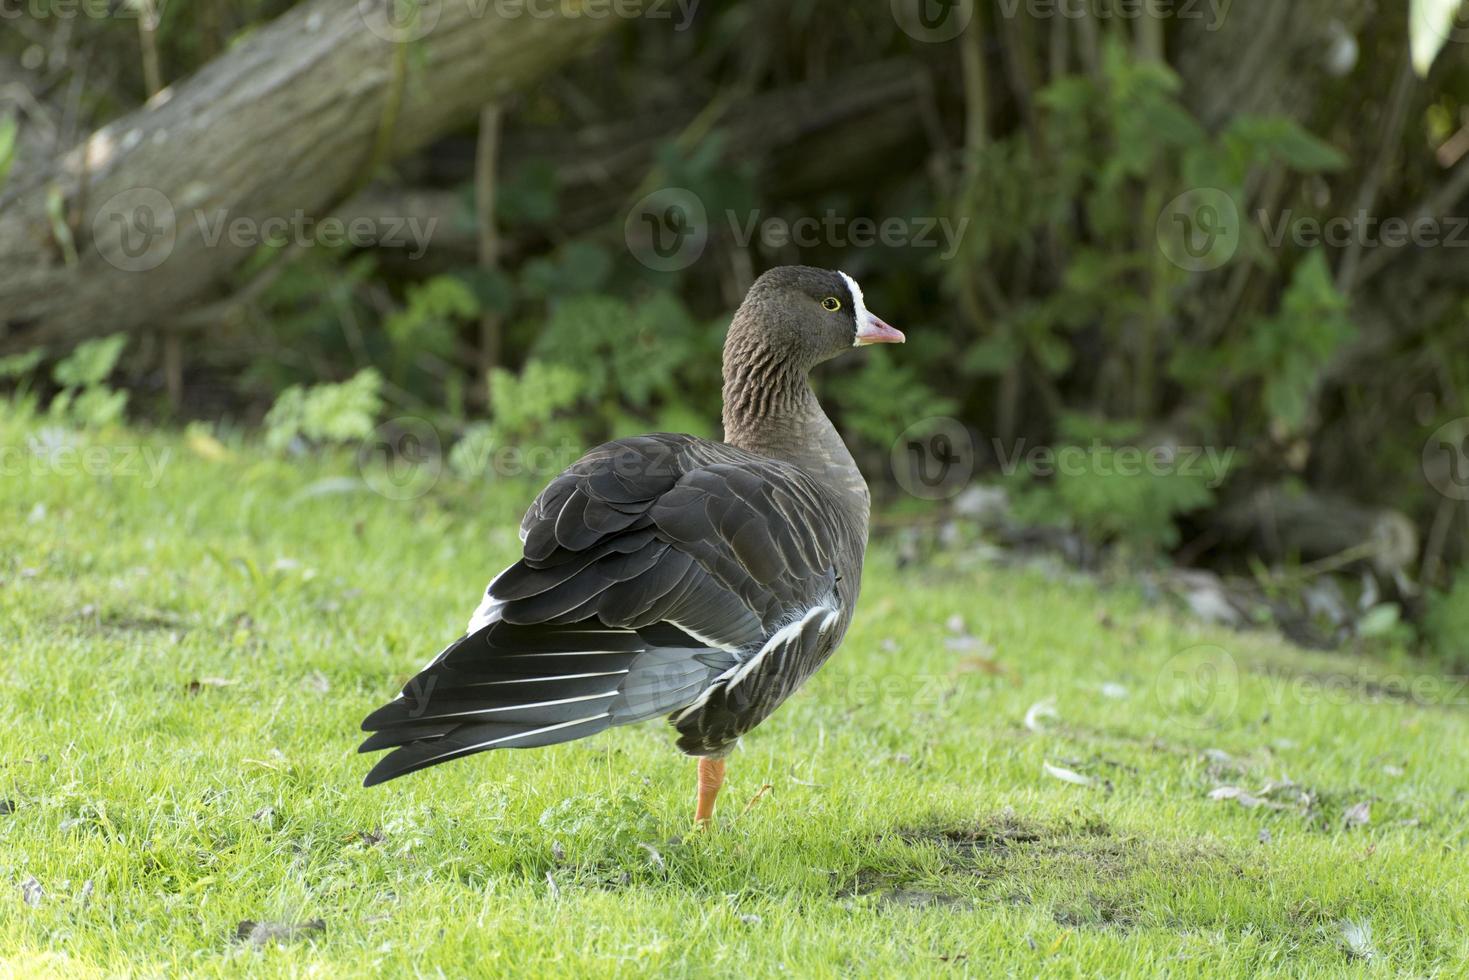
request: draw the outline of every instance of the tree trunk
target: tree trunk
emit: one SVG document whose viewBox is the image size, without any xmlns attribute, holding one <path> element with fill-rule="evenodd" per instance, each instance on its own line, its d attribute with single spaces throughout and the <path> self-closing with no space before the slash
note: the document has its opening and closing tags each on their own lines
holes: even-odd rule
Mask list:
<svg viewBox="0 0 1469 980">
<path fill-rule="evenodd" d="M 493 101 L 562 63 L 619 22 L 615 17 L 499 16 L 495 5 L 469 0 L 444 0 L 421 7 L 422 22 L 399 32 L 380 18 L 378 7 L 353 0 L 309 0 L 245 39 L 193 77 L 159 93 L 148 105 L 104 127 L 53 164 L 49 173 L 14 173 L 0 201 L 0 349 L 69 344 L 86 336 L 166 322 L 242 263 L 264 239 L 310 237 L 311 223 L 363 185 L 383 161 L 422 146 Z"/>
</svg>

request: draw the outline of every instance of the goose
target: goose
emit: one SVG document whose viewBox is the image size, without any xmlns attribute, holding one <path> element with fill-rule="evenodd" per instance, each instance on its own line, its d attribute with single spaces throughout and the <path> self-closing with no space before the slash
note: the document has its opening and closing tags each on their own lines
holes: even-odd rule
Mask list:
<svg viewBox="0 0 1469 980">
<path fill-rule="evenodd" d="M 870 512 L 869 488 L 808 382 L 812 368 L 854 347 L 905 342 L 904 335 L 867 310 L 859 283 L 843 272 L 790 265 L 769 270 L 755 281 L 728 328 L 723 355 L 723 442 L 664 432 L 622 439 L 595 448 L 549 483 L 530 507 L 521 524 L 522 557 L 492 579 L 466 630 L 405 685 L 399 697 L 366 717 L 362 753 L 390 749 L 364 779 L 368 787 L 441 763 L 491 750 L 545 746 L 588 737 L 609 728 L 667 715 L 683 753 L 697 758 L 695 825 L 709 826 L 732 747 L 794 693 L 836 650 L 850 626 L 859 595 Z"/>
</svg>

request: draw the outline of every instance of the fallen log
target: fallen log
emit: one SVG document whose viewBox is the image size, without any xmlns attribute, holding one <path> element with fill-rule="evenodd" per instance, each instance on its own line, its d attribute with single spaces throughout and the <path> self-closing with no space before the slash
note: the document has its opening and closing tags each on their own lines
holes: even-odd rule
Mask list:
<svg viewBox="0 0 1469 980">
<path fill-rule="evenodd" d="M 283 220 L 324 214 L 364 185 L 380 163 L 417 149 L 474 114 L 483 103 L 514 91 L 568 59 L 614 27 L 618 18 L 578 16 L 565 4 L 559 17 L 515 16 L 515 8 L 466 0 L 447 0 L 423 5 L 417 22 L 397 26 L 382 18 L 385 6 L 349 0 L 309 0 L 252 34 L 190 78 L 162 91 L 148 105 L 98 130 L 42 173 L 13 173 L 0 198 L 0 349 L 66 345 L 93 334 L 157 325 L 179 314 L 249 257 Z"/>
<path fill-rule="evenodd" d="M 1418 554 L 1419 531 L 1413 521 L 1398 511 L 1370 507 L 1339 497 L 1323 495 L 1310 490 L 1273 486 L 1264 488 L 1214 514 L 1210 520 L 1223 545 L 1241 547 L 1272 560 L 1299 560 L 1338 564 L 1342 567 L 1365 563 L 1384 576 L 1407 572 Z"/>
</svg>

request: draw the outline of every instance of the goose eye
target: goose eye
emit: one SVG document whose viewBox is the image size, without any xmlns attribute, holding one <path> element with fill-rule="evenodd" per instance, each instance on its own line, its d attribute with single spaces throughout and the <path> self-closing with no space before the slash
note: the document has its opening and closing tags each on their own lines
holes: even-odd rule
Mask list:
<svg viewBox="0 0 1469 980">
<path fill-rule="evenodd" d="M 823 308 L 831 312 L 836 312 L 842 309 L 841 301 L 835 297 L 827 297 L 822 302 Z"/>
</svg>

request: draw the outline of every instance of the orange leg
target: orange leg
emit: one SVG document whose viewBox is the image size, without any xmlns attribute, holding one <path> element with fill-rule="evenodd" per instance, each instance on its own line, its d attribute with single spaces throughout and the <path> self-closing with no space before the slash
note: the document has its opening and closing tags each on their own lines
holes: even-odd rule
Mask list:
<svg viewBox="0 0 1469 980">
<path fill-rule="evenodd" d="M 698 786 L 695 818 L 697 826 L 706 827 L 710 825 L 715 807 L 715 801 L 725 778 L 726 762 L 722 759 L 700 758 L 698 762 Z"/>
</svg>

